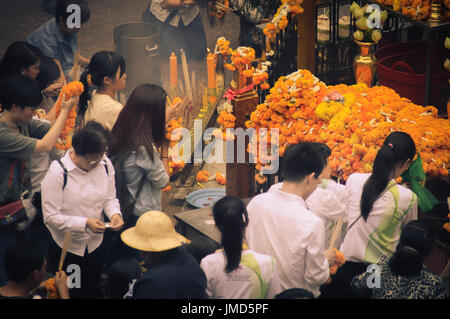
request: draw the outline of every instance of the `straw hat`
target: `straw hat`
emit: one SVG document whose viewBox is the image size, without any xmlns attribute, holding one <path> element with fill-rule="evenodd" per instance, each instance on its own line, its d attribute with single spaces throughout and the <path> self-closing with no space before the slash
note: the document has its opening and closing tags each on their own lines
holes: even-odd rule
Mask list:
<svg viewBox="0 0 450 319">
<path fill-rule="evenodd" d="M 180 246 L 186 243 L 190 243 L 190 241 L 183 236 L 177 233 L 170 218 L 162 212 L 158 211 L 150 211 L 141 215 L 138 220 L 135 227 L 130 228 L 122 232 L 121 237 L 122 241 L 127 245 L 131 247 L 142 251 L 159 252 L 169 250 Z"/>
</svg>

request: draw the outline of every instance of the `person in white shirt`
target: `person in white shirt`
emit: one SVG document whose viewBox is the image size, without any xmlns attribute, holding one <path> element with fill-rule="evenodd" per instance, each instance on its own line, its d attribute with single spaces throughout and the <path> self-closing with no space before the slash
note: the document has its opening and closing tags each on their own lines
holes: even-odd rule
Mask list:
<svg viewBox="0 0 450 319">
<path fill-rule="evenodd" d="M 415 143 L 407 133 L 401 132 L 393 132 L 386 139 L 377 154 L 373 166 L 372 174 L 362 173 L 355 173 L 350 175 L 346 182 L 344 193 L 348 225 L 344 240 L 340 248 L 347 261 L 338 271 L 331 282 L 323 292 L 322 298 L 357 298 L 351 291 L 350 283 L 353 277 L 365 272 L 370 264 L 375 264 L 382 254 L 392 255 L 398 244 L 402 227 L 409 222 L 418 218 L 417 196 L 409 189 L 396 183 L 395 179 L 399 177 L 407 170 L 415 155 L 416 151 Z"/>
<path fill-rule="evenodd" d="M 84 85 L 84 91 L 80 98 L 79 115 L 83 117 L 85 123 L 91 120 L 97 121 L 110 131 L 114 125 L 123 106 L 119 101 L 115 100 L 115 96 L 126 87 L 126 63 L 123 57 L 115 52 L 105 51 L 101 51 L 94 54 L 91 59 L 87 70 L 81 75 L 80 80 Z M 97 88 L 91 93 L 93 87 Z"/>
<path fill-rule="evenodd" d="M 305 201 L 316 188 L 320 181 L 320 175 L 324 166 L 323 158 L 315 146 L 311 143 L 301 143 L 289 147 L 286 151 L 282 163 L 283 183 L 273 185 L 268 192 L 255 196 L 250 202 L 247 207 L 249 215 L 249 224 L 247 228 L 246 236 L 250 249 L 274 257 L 276 261 L 282 289 L 301 288 L 312 292 L 316 298 L 320 294 L 319 287 L 329 279 L 329 266 L 334 262 L 335 254 L 333 249 L 325 250 L 325 232 L 323 220 L 307 209 Z"/>
<path fill-rule="evenodd" d="M 213 209 L 213 215 L 215 223 L 222 235 L 221 240 L 223 249 L 218 251 L 203 258 L 200 265 L 206 275 L 208 282 L 206 292 L 210 298 L 219 299 L 272 299 L 281 291 L 281 287 L 276 269 L 275 261 L 272 257 L 250 250 L 244 242 L 244 237 L 245 229 L 248 223 L 247 211 L 243 202 L 239 198 L 231 196 L 226 196 L 214 204 Z"/>
<path fill-rule="evenodd" d="M 41 185 L 42 197 L 43 219 L 58 247 L 48 256 L 52 271 L 56 270 L 64 243 L 66 231 L 71 233 L 71 239 L 67 249 L 66 266 L 73 264 L 80 266 L 81 286 L 71 290 L 71 297 L 96 298 L 100 297 L 100 277 L 102 269 L 102 249 L 103 233 L 108 228 L 114 231 L 120 229 L 123 225 L 119 202 L 116 198 L 114 169 L 109 159 L 105 156 L 106 146 L 106 139 L 98 132 L 91 129 L 82 129 L 74 134 L 72 141 L 73 149 L 69 150 L 60 162 L 54 161 L 51 165 Z M 111 220 L 110 225 L 105 225 L 102 211 Z"/>
<path fill-rule="evenodd" d="M 330 246 L 330 239 L 335 227 L 337 227 L 338 221 L 341 218 L 344 224 L 346 221 L 345 206 L 341 199 L 329 188 L 334 187 L 345 187 L 342 185 L 338 184 L 331 179 L 331 169 L 328 162 L 328 159 L 331 154 L 331 150 L 325 143 L 313 143 L 318 149 L 322 155 L 325 165 L 320 177 L 319 177 L 322 181 L 314 191 L 307 199 L 306 202 L 308 209 L 318 216 L 324 221 L 326 236 L 326 247 Z M 342 232 L 341 234 L 334 243 L 334 247 L 339 247 L 343 239 Z"/>
</svg>

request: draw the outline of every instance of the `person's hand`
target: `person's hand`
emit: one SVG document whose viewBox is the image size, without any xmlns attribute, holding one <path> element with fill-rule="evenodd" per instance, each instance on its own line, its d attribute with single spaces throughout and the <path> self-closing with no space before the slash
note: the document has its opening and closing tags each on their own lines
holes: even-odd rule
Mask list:
<svg viewBox="0 0 450 319">
<path fill-rule="evenodd" d="M 328 261 L 330 266 L 334 264 L 336 256 L 335 250 L 332 248 L 330 248 L 325 251 L 325 257 L 326 257 Z"/>
<path fill-rule="evenodd" d="M 86 227 L 90 229 L 92 232 L 97 233 L 102 233 L 104 232 L 106 228 L 104 223 L 98 219 L 88 218 L 86 222 Z"/>
<path fill-rule="evenodd" d="M 165 9 L 173 9 L 178 8 L 182 6 L 184 1 L 182 0 L 165 0 L 161 2 L 161 7 Z"/>
<path fill-rule="evenodd" d="M 60 92 L 63 85 L 63 83 L 61 82 L 54 82 L 54 83 L 50 85 L 46 88 L 44 89 L 43 94 L 48 97 L 53 97 L 59 95 Z"/>
<path fill-rule="evenodd" d="M 168 122 L 172 119 L 177 117 L 178 116 L 176 115 L 181 113 L 181 107 L 182 103 L 181 101 L 177 101 L 170 106 L 166 107 L 166 122 Z"/>
<path fill-rule="evenodd" d="M 196 3 L 195 1 L 189 0 L 184 0 L 182 4 L 183 7 L 190 7 L 195 5 Z"/>
<path fill-rule="evenodd" d="M 68 277 L 64 271 L 60 271 L 55 274 L 55 285 L 59 295 L 61 299 L 69 299 L 69 289 L 67 283 L 67 281 Z"/>
<path fill-rule="evenodd" d="M 111 218 L 111 229 L 115 231 L 119 230 L 124 224 L 123 220 L 121 216 L 121 214 L 114 214 Z"/>
<path fill-rule="evenodd" d="M 61 110 L 63 110 L 70 111 L 74 106 L 78 104 L 79 100 L 79 96 L 77 96 L 73 97 L 66 101 L 65 99 L 65 95 L 60 98 L 62 98 L 61 105 Z"/>
</svg>

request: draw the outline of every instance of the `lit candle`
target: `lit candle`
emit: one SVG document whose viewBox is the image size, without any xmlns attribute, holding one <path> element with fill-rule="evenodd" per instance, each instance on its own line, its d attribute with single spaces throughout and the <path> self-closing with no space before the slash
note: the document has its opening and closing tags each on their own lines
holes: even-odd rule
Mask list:
<svg viewBox="0 0 450 319">
<path fill-rule="evenodd" d="M 174 52 L 173 51 L 170 57 L 170 84 L 172 87 L 176 87 L 178 83 L 177 66 L 177 58 Z"/>
<path fill-rule="evenodd" d="M 216 62 L 215 55 L 210 53 L 209 53 L 207 57 L 207 64 L 208 84 L 208 88 L 212 88 L 210 89 L 216 88 L 216 72 L 215 74 Z"/>
</svg>

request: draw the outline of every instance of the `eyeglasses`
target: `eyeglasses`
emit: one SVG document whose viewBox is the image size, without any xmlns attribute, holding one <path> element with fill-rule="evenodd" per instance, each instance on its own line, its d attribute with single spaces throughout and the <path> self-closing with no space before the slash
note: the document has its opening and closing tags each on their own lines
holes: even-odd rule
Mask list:
<svg viewBox="0 0 450 319">
<path fill-rule="evenodd" d="M 100 155 L 97 159 L 92 161 L 90 160 L 85 156 L 80 156 L 83 157 L 85 159 L 89 166 L 90 167 L 98 165 L 98 163 L 102 160 L 106 153 L 104 153 Z"/>
</svg>

